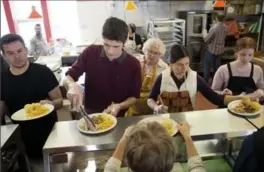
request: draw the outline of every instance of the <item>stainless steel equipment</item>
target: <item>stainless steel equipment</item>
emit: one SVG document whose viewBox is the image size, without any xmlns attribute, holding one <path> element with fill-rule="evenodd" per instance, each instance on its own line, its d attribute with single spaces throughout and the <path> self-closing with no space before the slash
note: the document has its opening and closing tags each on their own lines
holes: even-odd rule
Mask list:
<svg viewBox="0 0 264 172">
<path fill-rule="evenodd" d="M 18 166 L 21 171 L 23 170 L 29 172 L 30 172 L 30 170 L 28 160 L 26 156 L 24 146 L 21 139 L 20 134 L 19 126 L 17 125 L 3 125 L 5 126 L 1 126 L 1 172 L 4 172 L 13 171 L 15 167 L 16 163 L 18 163 Z"/>
<path fill-rule="evenodd" d="M 202 34 L 204 29 L 205 30 L 209 31 L 210 28 L 214 22 L 216 12 L 212 11 L 178 11 L 177 10 L 176 15 L 178 18 L 186 20 L 187 25 L 186 26 L 186 33 L 185 35 L 186 39 L 186 43 L 185 45 L 187 46 L 190 53 L 190 56 L 192 60 L 191 67 L 194 71 L 195 70 L 199 72 L 202 72 L 203 66 L 202 64 L 203 60 L 205 46 L 204 43 L 203 34 Z"/>
<path fill-rule="evenodd" d="M 195 143 L 199 152 L 202 157 L 226 156 L 227 154 L 224 148 L 228 143 L 222 141 L 228 138 L 233 138 L 246 136 L 257 130 L 254 126 L 245 119 L 237 117 L 231 114 L 225 109 L 214 109 L 216 110 L 197 111 L 182 113 L 164 114 L 165 117 L 169 117 L 179 123 L 186 120 L 191 126 L 191 132 L 190 134 L 195 141 Z M 81 134 L 76 127 L 78 121 L 73 121 L 57 122 L 49 136 L 43 148 L 44 164 L 45 172 L 50 172 L 51 168 L 51 164 L 56 164 L 57 157 L 62 157 L 65 161 L 59 163 L 68 163 L 67 153 L 89 152 L 89 153 L 106 151 L 114 149 L 117 145 L 125 130 L 129 126 L 136 123 L 145 118 L 151 116 L 133 116 L 135 117 L 122 118 L 118 118 L 118 123 L 114 129 L 107 133 L 95 136 Z M 177 134 L 174 138 L 176 143 L 182 142 L 181 137 Z M 218 125 L 220 121 L 222 125 Z"/>
</svg>

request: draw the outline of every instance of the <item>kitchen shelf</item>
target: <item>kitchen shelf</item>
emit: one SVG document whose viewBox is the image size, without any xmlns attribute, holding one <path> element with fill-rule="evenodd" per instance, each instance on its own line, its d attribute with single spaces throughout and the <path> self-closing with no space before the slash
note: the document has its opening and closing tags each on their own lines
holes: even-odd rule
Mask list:
<svg viewBox="0 0 264 172">
<path fill-rule="evenodd" d="M 150 38 L 157 38 L 161 39 L 164 43 L 166 47 L 166 52 L 170 52 L 169 51 L 172 45 L 177 44 L 185 45 L 185 30 L 186 24 L 185 20 L 176 18 L 170 19 L 166 18 L 164 19 L 157 19 L 149 20 L 147 30 L 149 39 Z M 165 58 L 167 61 L 168 55 L 168 54 L 165 54 Z"/>
</svg>

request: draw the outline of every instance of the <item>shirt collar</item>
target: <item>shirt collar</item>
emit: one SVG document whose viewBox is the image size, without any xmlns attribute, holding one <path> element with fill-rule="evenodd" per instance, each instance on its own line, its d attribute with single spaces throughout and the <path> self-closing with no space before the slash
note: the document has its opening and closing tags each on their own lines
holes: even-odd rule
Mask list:
<svg viewBox="0 0 264 172">
<path fill-rule="evenodd" d="M 125 59 L 127 56 L 127 52 L 123 50 L 123 52 L 120 57 L 114 60 L 115 61 L 116 60 L 120 63 L 122 63 Z M 103 58 L 107 58 L 104 48 L 103 47 L 101 48 L 100 57 Z"/>
</svg>

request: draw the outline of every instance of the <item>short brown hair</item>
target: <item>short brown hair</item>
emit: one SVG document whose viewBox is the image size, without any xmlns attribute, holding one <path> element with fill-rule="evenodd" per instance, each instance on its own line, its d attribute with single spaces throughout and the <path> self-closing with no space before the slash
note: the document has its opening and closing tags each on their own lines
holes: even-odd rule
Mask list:
<svg viewBox="0 0 264 172">
<path fill-rule="evenodd" d="M 248 48 L 253 48 L 255 51 L 256 47 L 256 42 L 253 38 L 249 37 L 244 37 L 242 38 L 238 40 L 237 39 L 236 46 L 236 50 L 237 52 L 243 49 Z"/>
<path fill-rule="evenodd" d="M 160 124 L 156 122 L 144 124 L 138 124 L 132 128 L 130 133 L 128 137 L 126 148 L 126 154 L 127 164 L 129 168 L 135 172 L 169 172 L 172 170 L 174 162 L 176 155 L 176 151 L 172 141 L 172 137 L 168 133 L 165 128 L 160 125 Z"/>
<path fill-rule="evenodd" d="M 109 17 L 105 22 L 103 26 L 102 35 L 104 39 L 108 39 L 114 41 L 122 41 L 120 42 L 125 43 L 127 39 L 128 33 L 128 27 L 126 23 L 122 20 L 115 17 Z"/>
<path fill-rule="evenodd" d="M 219 22 L 223 22 L 225 19 L 225 15 L 221 13 L 219 13 L 218 15 L 217 13 L 217 18 Z"/>
</svg>

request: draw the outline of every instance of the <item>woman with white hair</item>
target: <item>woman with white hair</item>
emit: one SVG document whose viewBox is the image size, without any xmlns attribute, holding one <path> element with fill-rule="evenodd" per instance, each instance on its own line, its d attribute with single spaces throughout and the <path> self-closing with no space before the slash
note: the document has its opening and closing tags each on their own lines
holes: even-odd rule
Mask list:
<svg viewBox="0 0 264 172">
<path fill-rule="evenodd" d="M 140 99 L 138 99 L 136 103 L 131 107 L 130 108 L 127 113 L 127 116 L 138 115 L 144 115 L 151 114 L 154 112 L 148 107 L 147 102 L 147 100 L 148 96 L 153 84 L 155 81 L 157 76 L 164 70 L 168 68 L 168 65 L 161 59 L 164 55 L 166 50 L 164 44 L 160 39 L 156 39 L 152 38 L 147 40 L 144 44 L 143 49 L 144 56 L 142 56 L 138 58 L 141 64 L 142 70 L 142 83 L 141 90 Z"/>
</svg>

